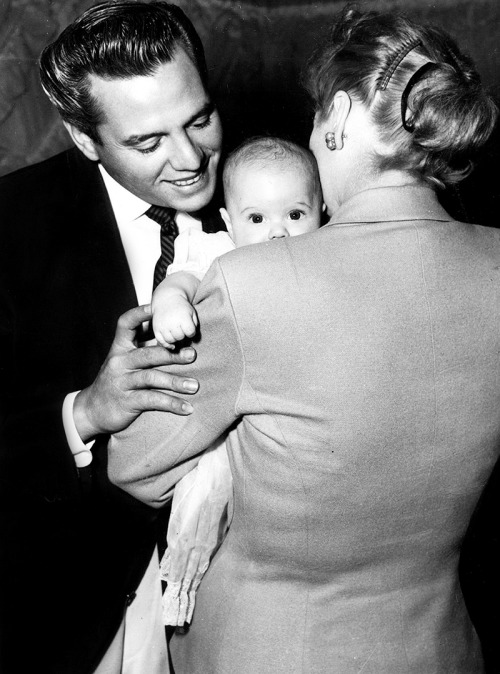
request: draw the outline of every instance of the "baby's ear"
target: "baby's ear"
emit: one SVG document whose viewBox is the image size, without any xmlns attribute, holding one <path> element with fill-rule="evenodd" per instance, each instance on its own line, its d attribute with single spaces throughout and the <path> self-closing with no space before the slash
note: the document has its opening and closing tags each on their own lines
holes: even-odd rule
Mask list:
<svg viewBox="0 0 500 674">
<path fill-rule="evenodd" d="M 226 209 L 224 208 L 220 208 L 219 211 L 222 218 L 226 226 L 228 232 L 231 237 L 232 239 L 233 237 L 233 230 L 231 220 L 229 215 Z"/>
</svg>

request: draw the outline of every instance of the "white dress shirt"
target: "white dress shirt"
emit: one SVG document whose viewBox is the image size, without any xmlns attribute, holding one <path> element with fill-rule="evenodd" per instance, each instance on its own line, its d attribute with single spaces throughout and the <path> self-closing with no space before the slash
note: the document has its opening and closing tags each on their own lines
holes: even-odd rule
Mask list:
<svg viewBox="0 0 500 674">
<path fill-rule="evenodd" d="M 151 205 L 131 193 L 112 178 L 99 163 L 99 167 L 111 203 L 131 273 L 139 305 L 150 303 L 153 281 L 154 269 L 161 252 L 160 237 L 160 225 L 145 215 Z M 79 391 L 67 394 L 63 406 L 63 423 L 68 444 L 74 456 L 77 467 L 81 468 L 89 465 L 92 460 L 91 448 L 94 442 L 83 443 L 76 429 L 73 417 L 73 408 L 74 400 Z M 177 212 L 176 223 L 180 234 L 189 229 L 202 230 L 202 223 L 185 212 Z"/>
<path fill-rule="evenodd" d="M 162 613 L 158 552 L 155 547 L 149 566 L 137 589 L 134 601 L 127 608 L 120 627 L 103 659 L 96 670 L 96 674 L 168 674 L 169 669 Z M 151 299 L 154 269 L 161 252 L 160 237 L 160 225 L 145 215 L 150 205 L 129 192 L 118 183 L 99 165 L 117 223 L 139 304 L 148 304 Z M 78 391 L 67 395 L 63 405 L 63 422 L 69 447 L 73 453 L 77 467 L 87 467 L 92 461 L 91 449 L 93 442 L 83 443 L 76 429 L 73 416 L 73 404 Z M 176 213 L 176 222 L 180 233 L 190 229 L 202 230 L 201 222 L 184 213 Z"/>
</svg>

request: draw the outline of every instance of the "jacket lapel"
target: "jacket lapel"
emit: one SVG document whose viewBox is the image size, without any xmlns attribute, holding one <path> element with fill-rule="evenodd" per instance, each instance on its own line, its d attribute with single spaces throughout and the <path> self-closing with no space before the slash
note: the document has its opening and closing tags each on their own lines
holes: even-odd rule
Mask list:
<svg viewBox="0 0 500 674">
<path fill-rule="evenodd" d="M 94 323 L 90 334 L 95 335 L 99 346 L 101 359 L 104 359 L 114 336 L 118 317 L 127 310 L 137 305 L 137 299 L 131 275 L 112 208 L 97 164 L 88 160 L 76 149 L 72 149 L 67 155 L 70 176 L 78 256 L 85 298 L 89 304 L 86 314 L 91 317 Z M 75 300 L 82 301 L 83 297 Z"/>
</svg>

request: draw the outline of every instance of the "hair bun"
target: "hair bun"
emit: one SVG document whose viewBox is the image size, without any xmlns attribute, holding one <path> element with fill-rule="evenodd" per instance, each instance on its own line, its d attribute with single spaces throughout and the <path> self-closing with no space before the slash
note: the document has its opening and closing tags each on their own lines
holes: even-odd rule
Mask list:
<svg viewBox="0 0 500 674">
<path fill-rule="evenodd" d="M 422 167 L 425 175 L 442 183 L 454 183 L 464 178 L 472 170 L 475 159 L 491 134 L 496 119 L 497 111 L 495 103 L 482 89 L 480 79 L 475 71 L 465 72 L 454 65 L 446 63 L 433 63 L 411 87 L 406 96 L 407 100 L 403 102 L 410 112 L 409 122 L 405 122 L 412 134 L 413 145 L 425 152 L 425 160 Z M 405 119 L 408 120 L 408 112 L 404 109 Z"/>
</svg>

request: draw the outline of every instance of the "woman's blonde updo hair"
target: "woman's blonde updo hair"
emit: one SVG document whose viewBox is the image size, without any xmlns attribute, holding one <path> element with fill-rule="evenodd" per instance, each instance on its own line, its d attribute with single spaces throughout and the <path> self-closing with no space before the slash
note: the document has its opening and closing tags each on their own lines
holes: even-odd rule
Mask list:
<svg viewBox="0 0 500 674">
<path fill-rule="evenodd" d="M 497 106 L 483 88 L 478 74 L 471 60 L 460 52 L 452 39 L 443 31 L 434 27 L 422 26 L 397 13 L 362 12 L 348 6 L 335 23 L 327 39 L 310 61 L 306 76 L 306 87 L 313 99 L 319 120 L 325 119 L 331 108 L 335 93 L 342 89 L 368 108 L 383 146 L 389 150 L 378 156 L 380 168 L 416 171 L 433 184 L 442 186 L 458 182 L 472 171 L 474 160 L 492 133 L 497 117 Z"/>
</svg>

